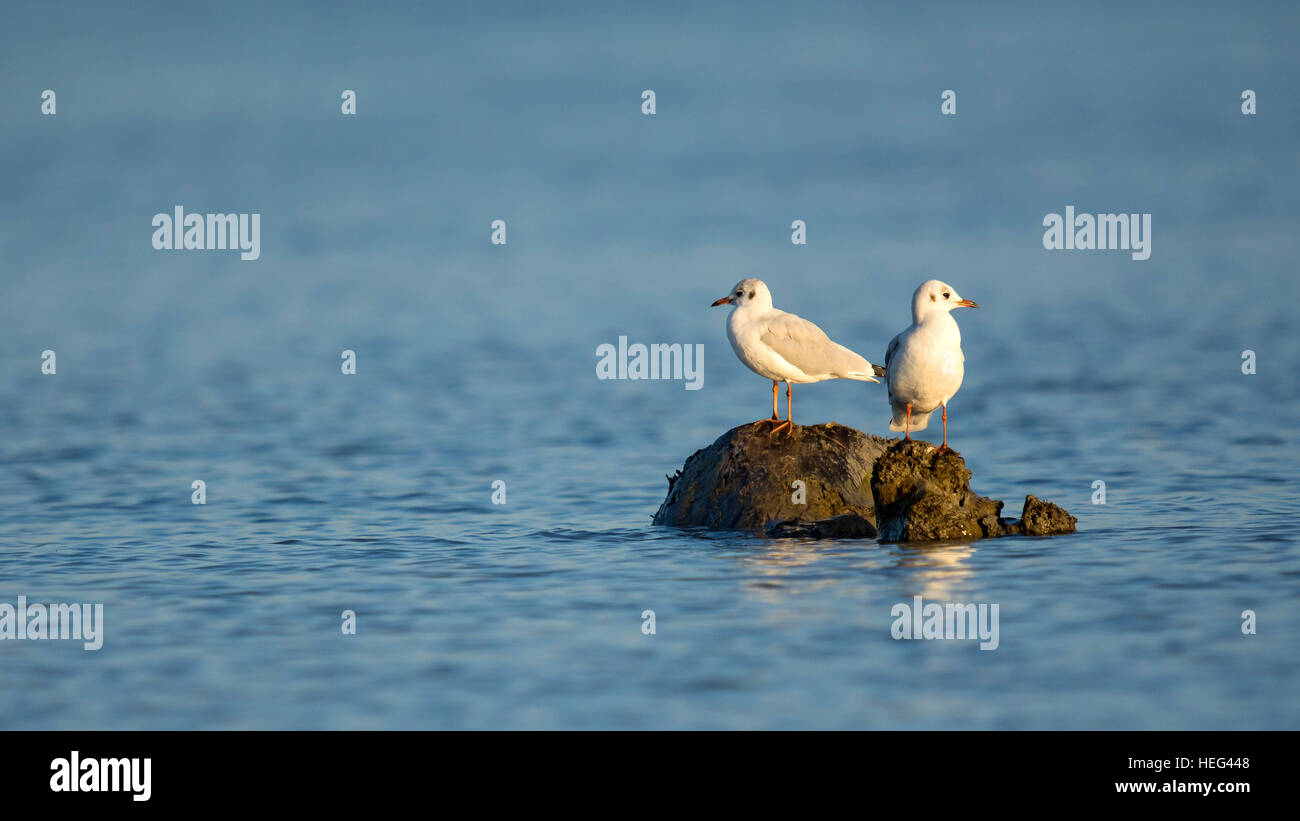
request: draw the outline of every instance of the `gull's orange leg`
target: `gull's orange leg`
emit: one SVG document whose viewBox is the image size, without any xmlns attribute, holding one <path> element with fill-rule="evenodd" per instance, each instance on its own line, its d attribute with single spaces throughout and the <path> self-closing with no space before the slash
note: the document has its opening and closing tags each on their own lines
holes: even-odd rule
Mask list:
<svg viewBox="0 0 1300 821">
<path fill-rule="evenodd" d="M 785 421 L 775 425 L 772 430 L 776 431 L 783 428 L 786 429 L 787 436 L 791 435 L 793 427 L 792 423 L 791 402 L 791 383 L 787 380 L 787 417 Z"/>
<path fill-rule="evenodd" d="M 943 436 L 942 443 L 938 450 L 940 453 L 949 449 L 946 443 L 946 436 L 947 418 L 946 403 L 942 408 Z"/>
<path fill-rule="evenodd" d="M 905 439 L 905 441 L 910 441 L 910 419 L 912 404 L 907 402 L 906 407 Z"/>
<path fill-rule="evenodd" d="M 772 395 L 773 408 L 771 417 L 766 419 L 761 419 L 752 424 L 759 425 L 765 423 L 776 425 L 781 421 L 778 412 L 778 390 L 779 384 L 778 380 L 773 380 Z"/>
</svg>

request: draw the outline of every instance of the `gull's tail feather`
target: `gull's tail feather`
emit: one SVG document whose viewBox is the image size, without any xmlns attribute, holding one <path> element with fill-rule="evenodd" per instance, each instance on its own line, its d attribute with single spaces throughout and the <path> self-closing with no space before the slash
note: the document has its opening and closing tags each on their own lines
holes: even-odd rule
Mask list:
<svg viewBox="0 0 1300 821">
<path fill-rule="evenodd" d="M 872 365 L 873 370 L 875 377 L 882 377 L 886 375 L 886 368 L 882 366 L 876 365 Z"/>
<path fill-rule="evenodd" d="M 893 406 L 893 415 L 889 426 L 891 431 L 898 432 L 908 431 L 908 426 L 906 406 Z M 932 412 L 919 413 L 914 410 L 911 415 L 910 422 L 910 430 L 914 432 L 924 430 L 927 426 Z"/>
<path fill-rule="evenodd" d="M 844 377 L 852 380 L 861 381 L 880 382 L 875 377 L 881 375 L 881 369 L 874 365 L 864 357 L 849 349 L 837 344 L 832 343 L 843 355 L 840 361 L 836 363 L 837 368 Z"/>
</svg>

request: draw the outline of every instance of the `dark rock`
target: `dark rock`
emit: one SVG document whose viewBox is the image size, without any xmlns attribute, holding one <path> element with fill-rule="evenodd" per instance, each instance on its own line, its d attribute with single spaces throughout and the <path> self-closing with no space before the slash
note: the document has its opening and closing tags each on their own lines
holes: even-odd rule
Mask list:
<svg viewBox="0 0 1300 821">
<path fill-rule="evenodd" d="M 1001 502 L 977 495 L 969 490 L 970 473 L 961 457 L 951 450 L 941 452 L 928 442 L 914 440 L 895 443 L 876 461 L 871 484 L 877 507 L 877 518 L 881 540 L 891 542 L 970 539 L 1002 534 Z"/>
<path fill-rule="evenodd" d="M 885 450 L 888 440 L 833 423 L 813 426 L 794 426 L 792 434 L 771 433 L 769 424 L 747 424 L 726 432 L 707 448 L 694 453 L 676 475 L 669 478 L 669 493 L 653 519 L 655 524 L 684 527 L 701 526 L 717 529 L 762 530 L 769 522 L 819 522 L 852 513 L 869 525 L 876 517 L 870 481 L 876 458 Z M 796 503 L 794 481 L 803 481 L 803 504 Z"/>
<path fill-rule="evenodd" d="M 1021 518 L 1021 532 L 1028 536 L 1042 536 L 1076 532 L 1077 519 L 1055 504 L 1041 500 L 1032 495 L 1027 495 Z"/>
<path fill-rule="evenodd" d="M 877 513 L 877 525 L 881 542 L 898 542 L 988 538 L 1013 534 L 1044 535 L 1074 532 L 1077 520 L 1056 505 L 1028 496 L 1021 521 L 1000 517 L 1003 502 L 975 494 L 968 486 L 971 474 L 961 456 L 952 450 L 941 451 L 927 442 L 913 440 L 896 442 L 876 461 L 871 482 Z"/>
<path fill-rule="evenodd" d="M 870 522 L 856 514 L 850 513 L 815 522 L 805 522 L 797 520 L 769 523 L 765 529 L 766 535 L 773 538 L 796 537 L 818 539 L 874 539 L 877 535 L 876 527 Z"/>
<path fill-rule="evenodd" d="M 1020 520 L 1001 517 L 1003 502 L 975 494 L 969 487 L 971 474 L 960 454 L 922 441 L 888 440 L 833 423 L 807 427 L 795 426 L 792 435 L 771 432 L 766 423 L 736 427 L 721 436 L 707 448 L 694 453 L 669 481 L 669 491 L 653 520 L 657 525 L 762 531 L 773 537 L 878 539 L 883 542 L 970 540 L 1017 534 L 1036 536 L 1075 532 L 1077 520 L 1057 505 L 1027 496 Z M 796 481 L 803 481 L 802 504 L 797 501 Z"/>
</svg>

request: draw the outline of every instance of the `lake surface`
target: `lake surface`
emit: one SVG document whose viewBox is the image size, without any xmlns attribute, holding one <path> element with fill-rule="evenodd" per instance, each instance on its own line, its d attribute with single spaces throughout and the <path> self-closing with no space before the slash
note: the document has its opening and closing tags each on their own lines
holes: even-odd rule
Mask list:
<svg viewBox="0 0 1300 821">
<path fill-rule="evenodd" d="M 14 10 L 0 39 L 0 602 L 103 602 L 105 645 L 92 653 L 71 641 L 0 641 L 0 728 L 1300 728 L 1300 550 L 1297 546 L 1297 221 L 1300 217 L 1299 15 L 1293 5 L 1179 7 L 1175 15 L 1019 6 L 998 15 L 960 3 L 872 12 L 858 4 L 544 8 L 373 11 L 305 3 L 285 9 L 120 9 Z M 778 306 L 805 316 L 874 361 L 909 320 L 910 294 L 923 279 L 941 277 L 983 307 L 962 313 L 966 383 L 949 408 L 951 440 L 974 472 L 973 488 L 1018 510 L 1026 492 L 1057 502 L 1080 519 L 1075 536 L 912 547 L 863 541 L 813 542 L 651 527 L 671 472 L 729 428 L 768 414 L 770 386 L 734 359 L 714 300 L 745 275 L 766 280 Z M 193 212 L 260 212 L 262 254 L 153 250 L 151 218 L 179 205 Z M 1044 250 L 1042 219 L 1072 204 L 1081 212 L 1152 213 L 1152 254 Z M 1000 645 L 891 639 L 892 606 L 924 600 L 999 604 Z M 704 384 L 596 379 L 597 346 L 629 342 L 703 344 Z M 888 434 L 883 386 L 839 381 L 796 388 L 796 420 Z M 341 90 L 357 91 L 357 116 L 340 114 Z M 40 115 L 41 90 L 57 91 L 57 115 Z M 1258 93 L 1258 115 L 1240 113 L 1242 89 Z M 957 115 L 940 114 L 942 90 L 957 91 Z M 507 221 L 507 244 L 489 242 L 494 219 Z M 807 245 L 790 243 L 794 219 L 807 222 Z M 341 374 L 341 351 L 356 351 L 357 374 Z M 41 374 L 43 350 L 57 352 L 57 374 Z M 641 114 L 642 90 L 656 91 L 656 114 Z M 356 636 L 341 633 L 342 611 L 356 612 Z M 206 505 L 191 504 L 192 481 L 206 482 Z M 1243 635 L 1243 610 L 1256 612 L 1257 634 Z"/>
</svg>

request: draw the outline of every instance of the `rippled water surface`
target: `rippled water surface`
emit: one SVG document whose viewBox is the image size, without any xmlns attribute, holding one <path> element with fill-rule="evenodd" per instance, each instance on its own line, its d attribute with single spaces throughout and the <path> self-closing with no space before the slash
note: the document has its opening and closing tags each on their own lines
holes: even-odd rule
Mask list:
<svg viewBox="0 0 1300 821">
<path fill-rule="evenodd" d="M 637 8 L 362 11 L 306 4 L 232 12 L 70 9 L 57 27 L 35 9 L 17 10 L 0 35 L 0 600 L 103 602 L 107 637 L 97 653 L 72 642 L 0 641 L 0 727 L 15 728 L 1100 728 L 1297 728 L 1299 564 L 1297 541 L 1296 219 L 1300 216 L 1297 14 L 1290 6 L 1208 7 L 1170 19 L 1024 7 L 998 15 L 962 4 L 873 12 L 855 5 Z M 952 440 L 974 472 L 974 489 L 1017 506 L 1027 492 L 1058 502 L 1080 518 L 1078 535 L 923 547 L 782 540 L 651 527 L 670 472 L 728 428 L 768 413 L 768 385 L 734 360 L 712 300 L 746 275 L 763 277 L 777 300 L 875 360 L 907 321 L 911 290 L 937 275 L 983 306 L 960 314 L 968 376 L 951 409 Z M 150 218 L 180 203 L 190 210 L 262 213 L 262 257 L 152 250 Z M 1067 207 L 1153 214 L 1153 255 L 1044 251 L 1041 220 Z M 891 639 L 891 606 L 913 598 L 1000 604 L 1000 645 Z M 704 386 L 595 379 L 596 346 L 629 341 L 704 344 Z M 797 388 L 796 418 L 885 433 L 888 413 L 881 386 L 839 382 Z M 339 115 L 342 88 L 358 91 L 358 116 Z M 939 92 L 957 89 L 958 115 L 939 115 Z M 39 116 L 42 89 L 58 91 L 58 115 Z M 1259 115 L 1239 113 L 1241 89 L 1258 91 Z M 789 243 L 791 220 L 808 222 L 808 245 Z M 507 246 L 487 241 L 496 218 L 508 221 Z M 339 373 L 342 350 L 357 351 L 357 375 Z M 357 636 L 341 635 L 340 613 L 357 612 Z M 57 351 L 57 375 L 39 373 L 44 349 Z M 657 91 L 657 115 L 639 113 L 645 88 Z M 193 480 L 206 481 L 207 505 L 190 504 Z M 1245 349 L 1257 352 L 1257 374 L 1240 372 Z M 1241 633 L 1246 609 L 1258 614 L 1257 635 Z M 506 505 L 491 504 L 493 481 L 506 482 Z M 645 609 L 656 611 L 655 635 L 640 631 Z"/>
</svg>

